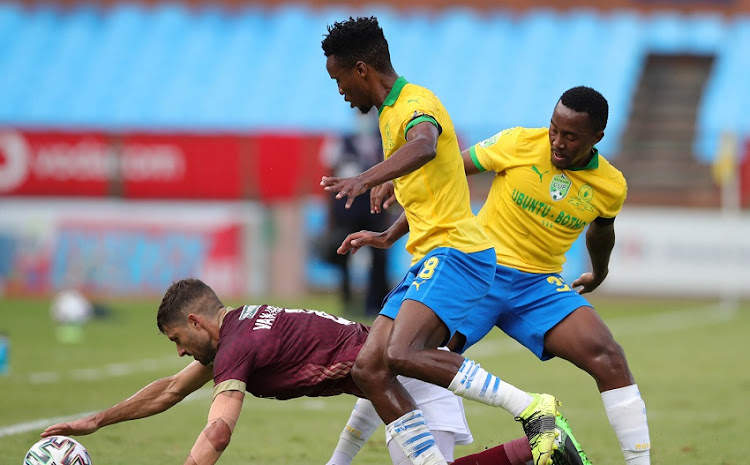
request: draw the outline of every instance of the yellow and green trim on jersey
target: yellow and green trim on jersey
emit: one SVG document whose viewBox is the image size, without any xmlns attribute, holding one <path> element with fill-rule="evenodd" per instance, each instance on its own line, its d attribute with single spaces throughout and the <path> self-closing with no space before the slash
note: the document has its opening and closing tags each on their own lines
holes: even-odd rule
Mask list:
<svg viewBox="0 0 750 465">
<path fill-rule="evenodd" d="M 484 250 L 492 247 L 471 210 L 468 185 L 465 175 L 457 137 L 450 116 L 438 98 L 429 89 L 409 83 L 404 77 L 398 77 L 379 110 L 379 124 L 385 159 L 393 155 L 406 144 L 409 131 L 417 125 L 426 122 L 435 125 L 439 132 L 435 158 L 416 170 L 393 180 L 397 199 L 404 208 L 409 227 L 409 235 L 406 246 L 407 251 L 412 254 L 414 264 L 436 247 L 450 247 L 468 253 Z"/>
<path fill-rule="evenodd" d="M 596 149 L 588 165 L 574 169 L 560 170 L 552 162 L 548 128 L 525 128 L 517 127 L 502 131 L 494 136 L 471 147 L 469 151 L 473 163 L 479 170 L 496 172 L 487 200 L 478 215 L 479 221 L 494 246 L 499 264 L 532 273 L 559 273 L 565 260 L 565 254 L 587 225 L 598 218 L 613 218 L 620 212 L 627 194 L 627 187 L 624 177 Z"/>
</svg>

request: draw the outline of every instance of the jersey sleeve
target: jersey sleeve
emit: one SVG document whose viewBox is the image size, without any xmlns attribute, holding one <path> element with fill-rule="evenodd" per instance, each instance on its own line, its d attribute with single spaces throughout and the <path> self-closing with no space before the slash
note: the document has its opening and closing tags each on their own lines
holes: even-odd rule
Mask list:
<svg viewBox="0 0 750 465">
<path fill-rule="evenodd" d="M 247 380 L 252 372 L 255 370 L 256 358 L 256 351 L 252 350 L 252 347 L 243 347 L 243 341 L 238 338 L 234 338 L 223 342 L 229 343 L 219 351 L 214 361 L 214 387 L 212 393 L 214 398 L 223 391 L 235 390 L 244 392 L 247 387 Z"/>
<path fill-rule="evenodd" d="M 475 166 L 482 172 L 489 171 L 502 172 L 508 167 L 512 158 L 515 154 L 519 128 L 511 128 L 502 131 L 489 138 L 482 141 L 472 146 L 469 150 L 471 158 Z"/>
<path fill-rule="evenodd" d="M 404 127 L 404 138 L 406 138 L 409 130 L 421 122 L 428 122 L 435 125 L 439 133 L 442 134 L 442 126 L 439 121 L 440 119 L 440 112 L 435 100 L 420 95 L 415 97 L 405 96 L 407 109 L 409 116 L 403 123 Z"/>
<path fill-rule="evenodd" d="M 600 217 L 609 219 L 617 216 L 622 209 L 627 196 L 627 186 L 624 177 L 620 177 L 620 181 L 622 186 L 622 190 L 620 194 L 609 207 L 600 213 Z"/>
</svg>

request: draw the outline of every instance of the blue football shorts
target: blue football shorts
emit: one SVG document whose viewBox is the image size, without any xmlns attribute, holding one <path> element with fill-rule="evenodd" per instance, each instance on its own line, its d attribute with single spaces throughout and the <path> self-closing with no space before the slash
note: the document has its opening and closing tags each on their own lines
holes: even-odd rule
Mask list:
<svg viewBox="0 0 750 465">
<path fill-rule="evenodd" d="M 443 322 L 448 328 L 451 338 L 462 321 L 471 315 L 481 300 L 485 298 L 491 287 L 495 272 L 496 256 L 493 248 L 473 253 L 466 253 L 453 248 L 441 247 L 432 251 L 411 267 L 400 283 L 385 297 L 383 307 L 380 314 L 395 319 L 404 300 L 414 300 L 422 303 L 431 309 Z"/>
<path fill-rule="evenodd" d="M 553 357 L 544 350 L 544 338 L 546 333 L 579 307 L 591 305 L 586 299 L 568 285 L 559 274 L 528 273 L 511 268 L 497 265 L 494 281 L 490 292 L 473 311 L 471 317 L 466 319 L 457 330 L 467 338 L 462 352 L 478 342 L 495 326 L 516 340 L 531 351 L 541 360 L 547 360 Z"/>
</svg>

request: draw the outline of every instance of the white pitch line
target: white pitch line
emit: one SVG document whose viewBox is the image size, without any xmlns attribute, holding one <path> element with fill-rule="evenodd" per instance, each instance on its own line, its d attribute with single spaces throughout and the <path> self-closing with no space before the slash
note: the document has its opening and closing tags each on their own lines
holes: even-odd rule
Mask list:
<svg viewBox="0 0 750 465">
<path fill-rule="evenodd" d="M 165 366 L 176 365 L 183 362 L 178 358 L 173 356 L 168 357 L 154 358 L 121 363 L 111 363 L 99 368 L 77 368 L 62 372 L 55 372 L 49 371 L 28 373 L 27 377 L 29 384 L 50 384 L 62 382 L 66 380 L 85 381 L 91 381 L 115 377 L 120 377 L 140 372 L 155 371 Z"/>
<path fill-rule="evenodd" d="M 64 422 L 94 414 L 94 410 L 87 412 L 82 412 L 78 414 L 40 419 L 8 426 L 0 428 L 0 437 L 15 435 L 37 430 L 41 431 L 44 428 L 53 424 Z"/>
<path fill-rule="evenodd" d="M 87 412 L 82 412 L 70 415 L 39 419 L 31 421 L 19 423 L 3 427 L 0 427 L 0 437 L 10 436 L 35 431 L 41 431 L 48 426 L 89 416 L 98 411 L 89 411 Z M 205 388 L 197 391 L 185 398 L 179 405 L 203 399 L 210 398 L 212 394 L 212 389 Z"/>
</svg>

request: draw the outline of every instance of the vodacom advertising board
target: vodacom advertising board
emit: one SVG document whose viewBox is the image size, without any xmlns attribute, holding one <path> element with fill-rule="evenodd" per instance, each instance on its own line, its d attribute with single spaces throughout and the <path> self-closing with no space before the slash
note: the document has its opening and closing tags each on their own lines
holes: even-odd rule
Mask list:
<svg viewBox="0 0 750 465">
<path fill-rule="evenodd" d="M 318 154 L 323 137 L 315 135 L 150 133 L 122 133 L 49 131 L 0 129 L 0 195 L 109 196 L 128 198 L 191 199 L 227 199 L 256 198 L 262 200 L 275 200 L 318 191 L 312 188 L 323 173 Z"/>
<path fill-rule="evenodd" d="M 238 183 L 218 183 L 210 174 L 219 174 L 213 166 L 221 166 L 222 170 L 238 172 L 238 138 L 211 136 L 173 136 L 163 135 L 152 137 L 135 135 L 117 136 L 98 133 L 37 132 L 4 130 L 0 135 L 0 193 L 7 195 L 68 195 L 101 196 L 113 194 L 127 196 L 128 190 L 143 191 L 167 197 L 189 197 L 206 196 L 212 198 L 239 196 Z"/>
</svg>

